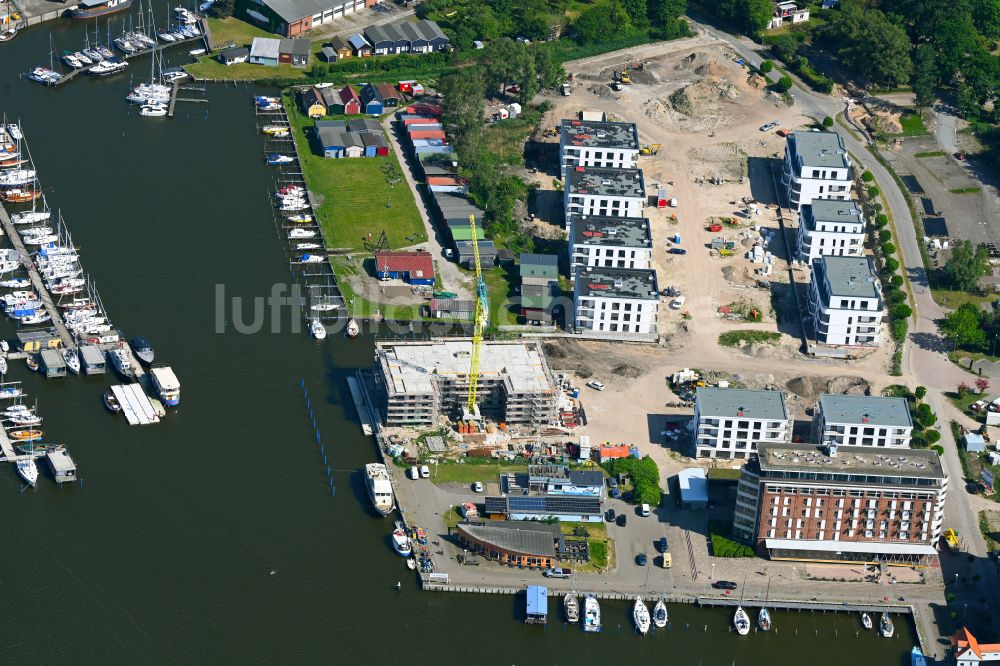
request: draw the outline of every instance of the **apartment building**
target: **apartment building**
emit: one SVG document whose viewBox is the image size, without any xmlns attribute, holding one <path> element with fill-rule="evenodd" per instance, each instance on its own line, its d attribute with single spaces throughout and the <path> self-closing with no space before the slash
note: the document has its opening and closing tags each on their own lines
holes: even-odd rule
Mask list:
<svg viewBox="0 0 1000 666">
<path fill-rule="evenodd" d="M 614 334 L 629 334 L 628 337 L 651 338 L 656 337 L 659 296 L 655 271 L 648 269 L 633 269 L 588 267 L 577 269 L 574 284 L 574 319 L 577 332 Z"/>
<path fill-rule="evenodd" d="M 734 535 L 753 544 L 772 559 L 881 562 L 932 565 L 936 556 L 935 544 L 940 540 L 948 480 L 937 453 L 929 449 L 892 452 L 906 455 L 887 456 L 884 447 L 824 447 L 811 444 L 786 444 L 762 443 L 756 454 L 741 470 L 734 521 Z"/>
<path fill-rule="evenodd" d="M 792 421 L 785 404 L 783 392 L 777 391 L 708 387 L 697 388 L 694 415 L 693 446 L 696 458 L 748 459 L 761 442 L 791 442 L 792 430 Z"/>
<path fill-rule="evenodd" d="M 821 344 L 844 346 L 878 346 L 881 340 L 883 309 L 880 284 L 870 257 L 831 257 L 816 258 L 812 263 L 813 270 L 808 307 L 816 341 Z"/>
<path fill-rule="evenodd" d="M 646 189 L 642 169 L 617 169 L 577 166 L 567 170 L 564 191 L 564 209 L 568 219 L 570 215 L 625 217 L 641 217 L 646 201 Z"/>
<path fill-rule="evenodd" d="M 819 399 L 813 421 L 813 439 L 823 445 L 852 446 L 905 449 L 909 448 L 913 427 L 909 406 L 906 398 L 856 395 L 840 395 L 822 394 Z"/>
<path fill-rule="evenodd" d="M 570 215 L 567 220 L 569 231 L 569 252 L 570 274 L 574 281 L 577 268 L 597 267 L 612 268 L 647 269 L 651 268 L 652 252 L 652 240 L 649 219 L 640 218 Z"/>
<path fill-rule="evenodd" d="M 818 199 L 801 207 L 797 237 L 797 251 L 800 259 L 809 262 L 822 256 L 862 256 L 864 252 L 865 230 L 865 222 L 861 210 L 855 201 L 822 200 Z"/>
<path fill-rule="evenodd" d="M 789 207 L 799 211 L 801 206 L 817 199 L 847 200 L 851 198 L 853 183 L 851 174 L 852 163 L 840 135 L 834 132 L 791 132 L 786 139 L 786 152 L 781 181 L 786 191 Z"/>
<path fill-rule="evenodd" d="M 577 166 L 616 168 L 636 168 L 640 149 L 636 124 L 616 122 L 562 119 L 560 130 L 560 154 L 561 176 L 565 178 L 566 172 Z"/>
</svg>

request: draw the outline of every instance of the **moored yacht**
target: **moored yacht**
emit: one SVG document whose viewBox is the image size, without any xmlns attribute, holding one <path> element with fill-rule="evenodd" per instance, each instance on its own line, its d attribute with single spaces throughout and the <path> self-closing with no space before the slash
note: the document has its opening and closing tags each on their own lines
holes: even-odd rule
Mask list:
<svg viewBox="0 0 1000 666">
<path fill-rule="evenodd" d="M 655 605 L 652 615 L 653 624 L 658 628 L 662 628 L 666 627 L 668 620 L 668 613 L 664 599 L 661 597 Z"/>
<path fill-rule="evenodd" d="M 140 336 L 136 336 L 131 339 L 130 344 L 135 355 L 142 364 L 149 365 L 154 362 L 155 352 L 148 340 L 144 337 Z"/>
<path fill-rule="evenodd" d="M 750 620 L 745 610 L 740 606 L 738 606 L 733 619 L 733 623 L 736 630 L 739 635 L 744 636 L 748 635 L 750 630 Z"/>
<path fill-rule="evenodd" d="M 583 627 L 585 632 L 600 632 L 602 628 L 601 619 L 601 613 L 599 603 L 595 595 L 586 595 L 584 602 Z"/>
<path fill-rule="evenodd" d="M 396 553 L 404 557 L 409 557 L 412 553 L 412 547 L 409 536 L 407 534 L 405 527 L 401 521 L 396 521 L 394 530 L 392 534 L 392 539 L 393 547 Z"/>
<path fill-rule="evenodd" d="M 81 368 L 81 364 L 79 356 L 75 348 L 68 348 L 63 352 L 64 360 L 69 370 L 75 374 L 79 374 Z"/>
<path fill-rule="evenodd" d="M 636 628 L 640 634 L 646 635 L 650 627 L 650 615 L 647 607 L 640 596 L 637 596 L 634 603 L 633 610 L 633 618 Z"/>
<path fill-rule="evenodd" d="M 325 327 L 319 319 L 312 319 L 310 325 L 310 331 L 314 338 L 318 340 L 322 340 L 326 338 L 327 334 Z"/>
<path fill-rule="evenodd" d="M 394 499 L 391 481 L 386 466 L 380 463 L 370 463 L 365 465 L 366 486 L 375 508 L 381 515 L 386 516 L 394 509 Z"/>
<path fill-rule="evenodd" d="M 121 348 L 111 350 L 108 354 L 114 368 L 122 377 L 129 380 L 135 378 L 135 370 L 132 366 L 127 351 Z"/>
<path fill-rule="evenodd" d="M 880 621 L 880 634 L 886 638 L 892 638 L 894 634 L 894 626 L 888 612 L 884 612 L 881 616 Z"/>
<path fill-rule="evenodd" d="M 578 599 L 574 593 L 567 593 L 563 599 L 563 607 L 567 622 L 574 624 L 579 621 L 579 611 L 580 611 Z"/>
<path fill-rule="evenodd" d="M 160 366 L 151 368 L 150 372 L 152 379 L 153 385 L 158 395 L 165 405 L 169 407 L 175 407 L 179 405 L 180 399 L 180 384 L 175 374 L 170 367 L 164 366 Z"/>
<path fill-rule="evenodd" d="M 29 457 L 29 458 L 18 460 L 16 464 L 18 473 L 24 481 L 32 487 L 35 487 L 38 479 L 38 470 L 34 458 Z"/>
</svg>

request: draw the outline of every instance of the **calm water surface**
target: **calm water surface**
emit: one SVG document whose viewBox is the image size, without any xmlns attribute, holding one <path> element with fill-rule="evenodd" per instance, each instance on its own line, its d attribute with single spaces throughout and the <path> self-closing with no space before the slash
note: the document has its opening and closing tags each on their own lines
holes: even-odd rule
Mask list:
<svg viewBox="0 0 1000 666">
<path fill-rule="evenodd" d="M 102 410 L 101 399 L 108 377 L 46 382 L 17 364 L 11 373 L 39 403 L 50 438 L 68 443 L 86 484 L 58 489 L 48 477 L 22 496 L 12 465 L 0 469 L 4 564 L 0 571 L 0 661 L 52 663 L 394 663 L 404 658 L 419 663 L 550 664 L 655 658 L 661 663 L 718 665 L 745 664 L 880 665 L 904 663 L 914 637 L 901 621 L 894 641 L 857 634 L 856 617 L 775 613 L 776 633 L 742 639 L 728 632 L 729 613 L 678 606 L 670 609 L 674 630 L 641 640 L 632 634 L 627 604 L 603 603 L 605 632 L 594 637 L 556 623 L 543 630 L 520 623 L 522 598 L 421 593 L 385 540 L 391 521 L 377 519 L 363 507 L 363 489 L 355 469 L 374 459 L 373 443 L 359 432 L 344 379 L 349 370 L 370 364 L 373 342 L 332 336 L 322 344 L 288 331 L 247 335 L 215 332 L 215 285 L 224 284 L 229 295 L 262 296 L 289 277 L 283 243 L 277 239 L 266 197 L 274 174 L 265 166 L 246 87 L 210 86 L 208 107 L 186 105 L 174 120 L 139 118 L 124 102 L 130 76 L 148 76 L 148 61 L 135 61 L 130 72 L 106 81 L 83 76 L 56 91 L 17 78 L 32 65 L 46 63 L 50 28 L 58 49 L 81 48 L 84 27 L 61 22 L 25 33 L 0 48 L 0 109 L 22 121 L 52 206 L 61 208 L 113 320 L 128 335 L 146 334 L 156 347 L 157 359 L 173 366 L 183 385 L 183 405 L 158 426 L 132 427 Z M 307 386 L 338 492 L 332 495 L 299 385 Z"/>
</svg>

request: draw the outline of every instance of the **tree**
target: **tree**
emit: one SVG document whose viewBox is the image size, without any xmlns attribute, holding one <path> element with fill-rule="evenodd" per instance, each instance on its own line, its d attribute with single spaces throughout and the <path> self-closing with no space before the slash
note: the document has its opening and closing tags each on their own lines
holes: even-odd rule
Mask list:
<svg viewBox="0 0 1000 666">
<path fill-rule="evenodd" d="M 904 279 L 901 275 L 895 274 L 897 275 L 892 275 L 889 282 L 892 287 L 897 289 L 902 287 L 904 283 Z"/>
<path fill-rule="evenodd" d="M 538 77 L 539 85 L 543 88 L 553 88 L 566 79 L 566 73 L 562 66 L 553 58 L 551 48 L 547 45 L 541 45 L 534 48 L 535 70 Z"/>
<path fill-rule="evenodd" d="M 989 389 L 990 385 L 989 381 L 985 378 L 977 378 L 975 381 L 975 385 L 979 393 L 983 393 Z"/>
<path fill-rule="evenodd" d="M 871 171 L 866 170 L 861 174 L 861 178 L 864 183 L 869 183 L 874 182 L 875 178 Z"/>
<path fill-rule="evenodd" d="M 883 229 L 878 232 L 878 240 L 882 243 L 890 241 L 892 237 L 892 233 L 887 229 Z"/>
<path fill-rule="evenodd" d="M 894 273 L 898 270 L 900 265 L 898 260 L 894 258 L 890 257 L 885 260 L 885 267 L 888 272 Z"/>
<path fill-rule="evenodd" d="M 912 310 L 910 306 L 904 303 L 900 303 L 893 306 L 890 311 L 890 316 L 894 319 L 902 320 L 907 318 L 912 314 Z"/>
<path fill-rule="evenodd" d="M 974 24 L 977 29 L 983 36 L 993 39 L 1000 38 L 1000 2 L 997 0 L 970 0 L 970 5 Z"/>
<path fill-rule="evenodd" d="M 985 248 L 977 247 L 969 240 L 956 240 L 953 245 L 952 252 L 944 267 L 944 272 L 951 285 L 964 291 L 975 291 L 978 287 L 979 279 L 988 273 L 988 256 Z"/>
<path fill-rule="evenodd" d="M 935 424 L 937 419 L 929 404 L 922 403 L 916 407 L 916 420 L 923 429 L 929 428 Z"/>
<path fill-rule="evenodd" d="M 980 319 L 979 308 L 972 304 L 966 303 L 947 315 L 945 319 L 941 324 L 941 329 L 947 339 L 962 348 L 975 351 L 984 348 L 986 344 L 986 335 L 980 325 Z"/>
<path fill-rule="evenodd" d="M 779 80 L 772 85 L 773 89 L 777 92 L 781 93 L 785 93 L 789 91 L 792 87 L 793 83 L 792 79 L 787 75 L 783 75 Z"/>
<path fill-rule="evenodd" d="M 681 19 L 687 11 L 687 0 L 648 0 L 648 16 L 651 24 L 655 27 L 662 29 L 665 37 L 669 38 L 683 34 L 688 29 Z"/>
<path fill-rule="evenodd" d="M 834 123 L 833 117 L 827 116 L 823 119 L 822 123 L 823 127 L 828 128 L 832 127 Z"/>
<path fill-rule="evenodd" d="M 485 91 L 484 79 L 481 67 L 467 67 L 442 80 L 439 87 L 443 97 L 443 122 L 455 140 L 456 150 L 463 151 L 481 135 L 484 121 L 483 114 Z"/>
<path fill-rule="evenodd" d="M 585 43 L 608 41 L 618 38 L 627 34 L 633 29 L 627 12 L 618 0 L 605 0 L 591 5 L 581 13 L 574 24 L 574 30 L 578 41 Z"/>
<path fill-rule="evenodd" d="M 764 74 L 768 73 L 774 69 L 773 63 L 769 60 L 764 60 L 761 64 L 759 70 Z"/>
<path fill-rule="evenodd" d="M 936 443 L 940 440 L 941 436 L 940 432 L 934 429 L 926 429 L 923 433 L 924 440 L 928 445 L 932 445 Z"/>
<path fill-rule="evenodd" d="M 622 0 L 622 5 L 628 17 L 633 28 L 640 30 L 648 26 L 649 22 L 648 14 L 649 8 L 647 4 L 647 0 Z"/>
<path fill-rule="evenodd" d="M 937 64 L 932 44 L 922 44 L 916 49 L 914 57 L 914 70 L 912 80 L 912 86 L 917 107 L 924 108 L 932 105 L 935 97 L 935 87 L 937 83 Z"/>
<path fill-rule="evenodd" d="M 209 7 L 208 14 L 214 18 L 221 18 L 232 17 L 234 10 L 235 0 L 217 0 Z"/>
<path fill-rule="evenodd" d="M 832 46 L 841 62 L 852 69 L 880 84 L 895 86 L 908 81 L 913 66 L 910 56 L 911 44 L 905 29 L 899 21 L 860 0 L 842 0 L 838 11 L 833 13 L 829 23 L 820 32 L 820 39 Z"/>
<path fill-rule="evenodd" d="M 767 26 L 770 21 L 772 12 L 772 6 L 770 0 L 741 0 L 740 14 L 739 18 L 744 30 L 748 34 L 755 34 L 761 31 Z"/>
<path fill-rule="evenodd" d="M 917 400 L 921 400 L 925 397 L 927 392 L 927 388 L 922 385 L 918 385 L 914 391 L 914 395 Z"/>
<path fill-rule="evenodd" d="M 873 186 L 868 187 L 866 191 L 869 198 L 872 199 L 876 199 L 880 195 L 880 191 L 877 186 L 871 185 Z"/>
<path fill-rule="evenodd" d="M 894 244 L 890 242 L 886 242 L 881 245 L 881 250 L 883 255 L 886 256 L 892 255 L 896 252 L 896 248 Z"/>
</svg>

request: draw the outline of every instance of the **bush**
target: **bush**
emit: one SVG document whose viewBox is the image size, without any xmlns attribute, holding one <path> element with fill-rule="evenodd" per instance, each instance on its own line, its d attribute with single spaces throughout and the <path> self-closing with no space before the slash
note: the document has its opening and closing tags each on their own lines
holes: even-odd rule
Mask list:
<svg viewBox="0 0 1000 666">
<path fill-rule="evenodd" d="M 936 444 L 940 440 L 941 436 L 940 432 L 932 428 L 925 430 L 923 434 L 924 439 L 927 443 L 931 445 Z"/>
<path fill-rule="evenodd" d="M 888 272 L 894 273 L 898 270 L 900 266 L 899 261 L 891 257 L 890 257 L 885 260 L 885 267 Z"/>
<path fill-rule="evenodd" d="M 925 396 L 927 392 L 927 388 L 921 385 L 917 386 L 913 393 L 918 400 L 922 400 Z"/>
<path fill-rule="evenodd" d="M 928 404 L 923 403 L 917 406 L 915 416 L 917 422 L 923 427 L 925 431 L 935 424 L 937 420 L 937 418 Z"/>
<path fill-rule="evenodd" d="M 882 229 L 878 234 L 878 238 L 880 242 L 885 243 L 891 241 L 892 237 L 892 233 L 887 229 Z"/>
<path fill-rule="evenodd" d="M 906 302 L 907 298 L 907 294 L 899 289 L 891 289 L 888 294 L 886 298 L 890 305 L 894 305 L 898 303 L 902 303 Z"/>
<path fill-rule="evenodd" d="M 823 119 L 822 123 L 825 128 L 829 128 L 833 126 L 834 122 L 833 118 L 829 116 L 827 116 Z"/>
<path fill-rule="evenodd" d="M 890 311 L 891 317 L 896 320 L 904 320 L 912 315 L 912 309 L 907 303 L 900 303 L 893 306 Z"/>
<path fill-rule="evenodd" d="M 891 331 L 892 336 L 897 342 L 901 342 L 905 339 L 908 329 L 908 323 L 906 319 L 899 319 L 892 322 Z"/>
<path fill-rule="evenodd" d="M 888 217 L 884 214 L 878 214 L 875 218 L 875 224 L 877 228 L 881 229 L 887 226 L 889 222 Z"/>
<path fill-rule="evenodd" d="M 880 191 L 877 186 L 874 185 L 867 188 L 868 197 L 872 199 L 876 199 L 880 195 Z"/>
<path fill-rule="evenodd" d="M 894 244 L 890 242 L 886 242 L 881 245 L 881 250 L 884 256 L 888 256 L 896 253 L 896 248 Z"/>
<path fill-rule="evenodd" d="M 904 280 L 902 276 L 897 274 L 891 275 L 890 282 L 891 287 L 899 288 L 903 286 Z"/>
<path fill-rule="evenodd" d="M 761 64 L 759 70 L 764 74 L 771 72 L 774 68 L 773 63 L 769 60 L 764 60 Z"/>
<path fill-rule="evenodd" d="M 783 75 L 779 80 L 772 85 L 772 88 L 777 92 L 782 93 L 786 93 L 792 88 L 793 82 L 791 78 L 787 75 Z"/>
<path fill-rule="evenodd" d="M 735 558 L 740 557 L 755 557 L 755 552 L 750 546 L 732 540 L 719 534 L 711 533 L 711 539 L 713 555 L 717 557 Z"/>
<path fill-rule="evenodd" d="M 880 213 L 883 209 L 883 205 L 879 202 L 875 202 L 871 203 L 870 206 L 876 213 Z"/>
<path fill-rule="evenodd" d="M 874 175 L 870 171 L 866 170 L 861 175 L 862 182 L 869 183 L 874 181 Z"/>
</svg>

